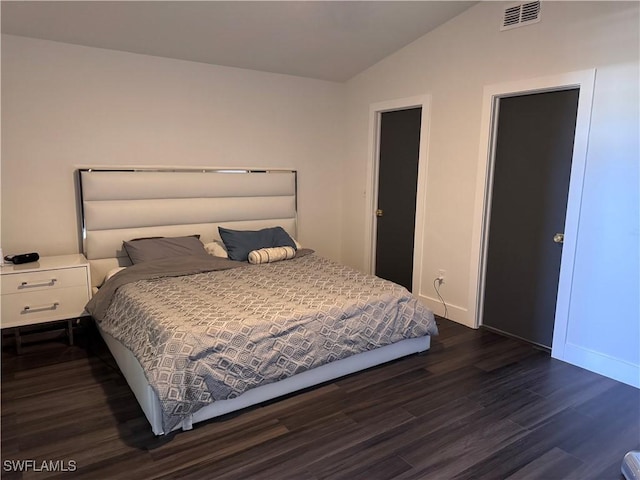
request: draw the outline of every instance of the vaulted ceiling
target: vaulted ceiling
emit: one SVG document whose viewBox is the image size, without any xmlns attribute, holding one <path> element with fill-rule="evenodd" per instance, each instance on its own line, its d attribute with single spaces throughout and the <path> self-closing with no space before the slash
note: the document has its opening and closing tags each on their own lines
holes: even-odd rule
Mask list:
<svg viewBox="0 0 640 480">
<path fill-rule="evenodd" d="M 2 33 L 115 50 L 341 82 L 347 80 L 459 14 L 477 2 L 463 1 L 2 1 Z"/>
</svg>

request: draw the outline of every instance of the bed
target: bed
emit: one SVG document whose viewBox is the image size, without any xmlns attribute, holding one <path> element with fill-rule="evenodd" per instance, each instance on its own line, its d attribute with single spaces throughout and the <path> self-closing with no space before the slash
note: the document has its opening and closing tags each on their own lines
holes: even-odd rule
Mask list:
<svg viewBox="0 0 640 480">
<path fill-rule="evenodd" d="M 325 259 L 297 241 L 296 171 L 284 170 L 155 169 L 83 170 L 78 170 L 84 252 L 90 264 L 94 296 L 87 307 L 156 435 L 191 429 L 194 424 L 408 355 L 429 350 L 430 336 L 438 333 L 432 313 L 400 286 Z M 293 242 L 289 246 L 270 245 L 288 249 L 281 261 L 249 255 L 251 263 L 234 257 L 234 241 L 257 233 L 275 231 Z M 187 255 L 145 259 L 149 246 L 176 239 L 196 248 Z M 140 259 L 133 254 L 133 246 L 144 245 Z M 198 245 L 207 246 L 203 255 Z"/>
</svg>

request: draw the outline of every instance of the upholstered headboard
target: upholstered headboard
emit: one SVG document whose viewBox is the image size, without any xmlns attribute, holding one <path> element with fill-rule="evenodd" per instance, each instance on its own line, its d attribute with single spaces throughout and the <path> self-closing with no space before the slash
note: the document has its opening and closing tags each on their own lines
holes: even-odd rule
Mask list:
<svg viewBox="0 0 640 480">
<path fill-rule="evenodd" d="M 82 219 L 83 250 L 91 265 L 92 286 L 98 286 L 107 272 L 114 267 L 131 265 L 129 259 L 123 248 L 123 241 L 141 237 L 190 235 L 199 234 L 204 244 L 220 238 L 217 227 L 222 226 L 234 229 L 252 230 L 280 225 L 292 236 L 296 237 L 296 172 L 289 170 L 269 170 L 265 171 L 205 169 L 154 169 L 108 170 L 84 169 L 79 171 Z"/>
</svg>

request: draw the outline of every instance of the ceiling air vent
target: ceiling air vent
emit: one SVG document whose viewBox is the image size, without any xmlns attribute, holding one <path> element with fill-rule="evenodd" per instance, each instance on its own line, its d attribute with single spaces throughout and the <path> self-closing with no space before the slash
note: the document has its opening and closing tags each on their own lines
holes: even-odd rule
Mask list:
<svg viewBox="0 0 640 480">
<path fill-rule="evenodd" d="M 541 6 L 540 1 L 534 1 L 532 2 L 521 3 L 505 8 L 503 19 L 500 30 L 506 30 L 540 22 L 540 12 Z"/>
</svg>

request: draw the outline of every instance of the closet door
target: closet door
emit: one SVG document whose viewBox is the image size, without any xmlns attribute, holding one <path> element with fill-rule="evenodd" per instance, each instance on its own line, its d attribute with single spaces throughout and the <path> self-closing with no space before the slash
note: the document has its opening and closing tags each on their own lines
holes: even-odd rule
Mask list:
<svg viewBox="0 0 640 480">
<path fill-rule="evenodd" d="M 491 200 L 482 325 L 551 349 L 562 248 L 562 244 L 574 141 L 579 88 L 503 98 L 499 100 L 496 143 Z"/>
<path fill-rule="evenodd" d="M 376 215 L 376 275 L 402 285 L 411 291 L 412 287 L 418 169 L 422 108 L 412 108 L 381 113 L 381 122 L 379 142 L 378 189 L 378 207 Z"/>
</svg>

